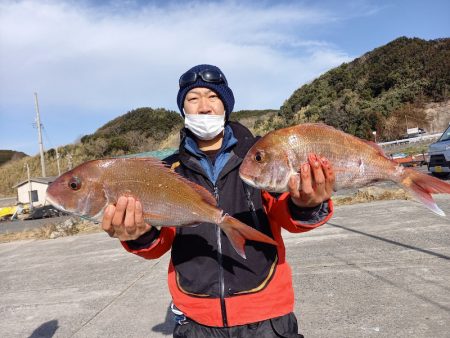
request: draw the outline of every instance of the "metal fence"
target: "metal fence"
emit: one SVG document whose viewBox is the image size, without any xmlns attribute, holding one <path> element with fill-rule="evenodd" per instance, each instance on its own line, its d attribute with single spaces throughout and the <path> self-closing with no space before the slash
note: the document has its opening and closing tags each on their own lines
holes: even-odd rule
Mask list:
<svg viewBox="0 0 450 338">
<path fill-rule="evenodd" d="M 412 138 L 397 140 L 388 142 L 378 143 L 378 145 L 382 147 L 384 149 L 388 149 L 396 147 L 403 145 L 407 146 L 413 144 L 429 144 L 433 142 L 439 138 L 442 134 L 443 133 L 435 133 L 437 134 L 423 135 Z"/>
</svg>

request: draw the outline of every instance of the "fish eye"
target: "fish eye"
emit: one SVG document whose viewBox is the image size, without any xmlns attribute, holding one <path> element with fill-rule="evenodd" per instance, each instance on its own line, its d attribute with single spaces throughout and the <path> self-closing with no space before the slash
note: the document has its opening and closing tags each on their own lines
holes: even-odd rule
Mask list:
<svg viewBox="0 0 450 338">
<path fill-rule="evenodd" d="M 256 162 L 261 162 L 263 157 L 262 153 L 258 151 L 258 153 L 257 151 L 254 158 Z"/>
<path fill-rule="evenodd" d="M 81 187 L 81 180 L 77 177 L 72 177 L 68 183 L 68 185 L 71 189 L 75 191 L 80 189 Z"/>
</svg>

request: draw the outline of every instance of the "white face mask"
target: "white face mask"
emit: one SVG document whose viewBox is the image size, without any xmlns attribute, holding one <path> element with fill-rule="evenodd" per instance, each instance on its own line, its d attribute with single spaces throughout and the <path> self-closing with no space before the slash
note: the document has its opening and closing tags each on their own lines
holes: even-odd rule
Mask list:
<svg viewBox="0 0 450 338">
<path fill-rule="evenodd" d="M 225 114 L 221 115 L 192 114 L 185 114 L 185 127 L 191 131 L 197 137 L 202 140 L 211 140 L 224 130 L 225 118 Z"/>
</svg>

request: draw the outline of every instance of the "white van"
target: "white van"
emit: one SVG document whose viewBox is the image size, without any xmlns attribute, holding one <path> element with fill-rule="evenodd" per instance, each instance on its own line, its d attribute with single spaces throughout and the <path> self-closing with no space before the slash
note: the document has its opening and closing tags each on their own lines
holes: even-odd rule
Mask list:
<svg viewBox="0 0 450 338">
<path fill-rule="evenodd" d="M 450 176 L 450 123 L 449 125 L 437 142 L 430 145 L 428 151 L 430 157 L 428 165 L 428 169 L 433 175 L 437 177 L 444 178 Z"/>
</svg>

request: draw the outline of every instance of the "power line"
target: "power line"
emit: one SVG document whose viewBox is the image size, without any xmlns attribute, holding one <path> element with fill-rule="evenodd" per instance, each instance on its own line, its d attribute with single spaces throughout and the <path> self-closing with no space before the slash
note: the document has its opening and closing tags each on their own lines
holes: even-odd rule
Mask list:
<svg viewBox="0 0 450 338">
<path fill-rule="evenodd" d="M 61 175 L 60 162 L 60 156 L 58 151 L 58 147 L 56 145 L 56 148 L 50 140 L 49 134 L 47 133 L 46 129 L 42 124 L 42 129 L 44 130 L 44 134 L 46 138 L 52 149 L 54 148 L 56 153 L 56 158 L 58 173 L 58 175 Z"/>
<path fill-rule="evenodd" d="M 44 132 L 44 135 L 47 141 L 51 148 L 54 148 L 54 146 L 50 139 L 49 135 L 46 130 L 45 126 L 42 124 L 41 123 L 41 127 Z"/>
</svg>

